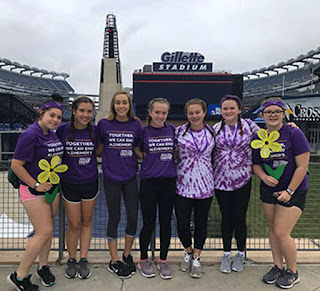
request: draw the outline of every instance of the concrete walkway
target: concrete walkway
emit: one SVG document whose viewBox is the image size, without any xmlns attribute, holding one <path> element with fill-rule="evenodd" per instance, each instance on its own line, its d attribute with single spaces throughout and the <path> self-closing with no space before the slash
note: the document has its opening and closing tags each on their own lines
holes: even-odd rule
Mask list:
<svg viewBox="0 0 320 291">
<path fill-rule="evenodd" d="M 271 268 L 271 264 L 259 264 L 247 262 L 244 271 L 238 273 L 232 272 L 229 274 L 224 274 L 220 273 L 218 264 L 203 264 L 204 273 L 202 279 L 194 279 L 190 277 L 188 273 L 184 273 L 178 270 L 179 266 L 176 264 L 172 264 L 173 278 L 169 280 L 165 280 L 161 279 L 157 271 L 155 278 L 148 279 L 143 277 L 139 271 L 129 279 L 118 279 L 115 275 L 110 273 L 106 268 L 106 264 L 91 264 L 91 269 L 92 275 L 89 279 L 81 280 L 77 278 L 73 279 L 66 279 L 64 276 L 65 265 L 57 264 L 52 264 L 52 271 L 56 277 L 56 285 L 49 288 L 42 286 L 39 279 L 33 274 L 32 282 L 39 285 L 41 290 L 60 291 L 67 290 L 88 291 L 93 290 L 97 291 L 114 290 L 123 290 L 121 291 L 137 290 L 141 291 L 148 290 L 181 290 L 185 291 L 228 290 L 281 290 L 274 285 L 267 285 L 261 281 L 261 276 Z M 300 283 L 294 286 L 292 290 L 301 290 L 305 291 L 320 290 L 320 264 L 299 264 L 298 268 L 301 279 Z M 8 274 L 16 270 L 17 265 L 0 265 L 0 290 L 15 290 L 7 283 L 6 278 Z M 35 275 L 36 266 L 33 266 L 32 271 Z"/>
</svg>

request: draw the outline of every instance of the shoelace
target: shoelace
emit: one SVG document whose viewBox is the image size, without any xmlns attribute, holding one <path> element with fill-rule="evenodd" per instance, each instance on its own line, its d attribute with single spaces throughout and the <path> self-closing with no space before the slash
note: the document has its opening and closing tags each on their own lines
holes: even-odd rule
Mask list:
<svg viewBox="0 0 320 291">
<path fill-rule="evenodd" d="M 198 258 L 194 258 L 194 262 L 193 263 L 195 267 L 200 267 L 201 266 L 200 261 L 200 259 Z"/>
</svg>

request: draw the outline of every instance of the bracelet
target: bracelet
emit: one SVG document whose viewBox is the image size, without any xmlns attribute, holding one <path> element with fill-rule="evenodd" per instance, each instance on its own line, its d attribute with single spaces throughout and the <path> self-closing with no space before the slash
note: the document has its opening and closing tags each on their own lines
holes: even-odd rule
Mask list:
<svg viewBox="0 0 320 291">
<path fill-rule="evenodd" d="M 286 191 L 291 197 L 294 193 L 294 191 L 292 189 L 288 188 L 287 187 Z"/>
</svg>

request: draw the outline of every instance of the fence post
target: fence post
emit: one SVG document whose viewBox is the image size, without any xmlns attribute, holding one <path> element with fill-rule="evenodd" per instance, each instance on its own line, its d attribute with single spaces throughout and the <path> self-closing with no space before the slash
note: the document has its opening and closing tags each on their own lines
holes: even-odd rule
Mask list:
<svg viewBox="0 0 320 291">
<path fill-rule="evenodd" d="M 59 202 L 59 241 L 59 248 L 58 253 L 59 251 L 58 260 L 60 263 L 63 258 L 63 254 L 65 247 L 65 213 L 62 199 L 60 199 Z"/>
</svg>

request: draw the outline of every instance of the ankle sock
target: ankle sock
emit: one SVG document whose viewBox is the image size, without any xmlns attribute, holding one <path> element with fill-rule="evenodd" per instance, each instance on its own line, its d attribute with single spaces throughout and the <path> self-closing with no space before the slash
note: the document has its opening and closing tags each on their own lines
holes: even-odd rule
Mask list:
<svg viewBox="0 0 320 291">
<path fill-rule="evenodd" d="M 231 256 L 231 252 L 223 252 L 224 256 Z"/>
</svg>

